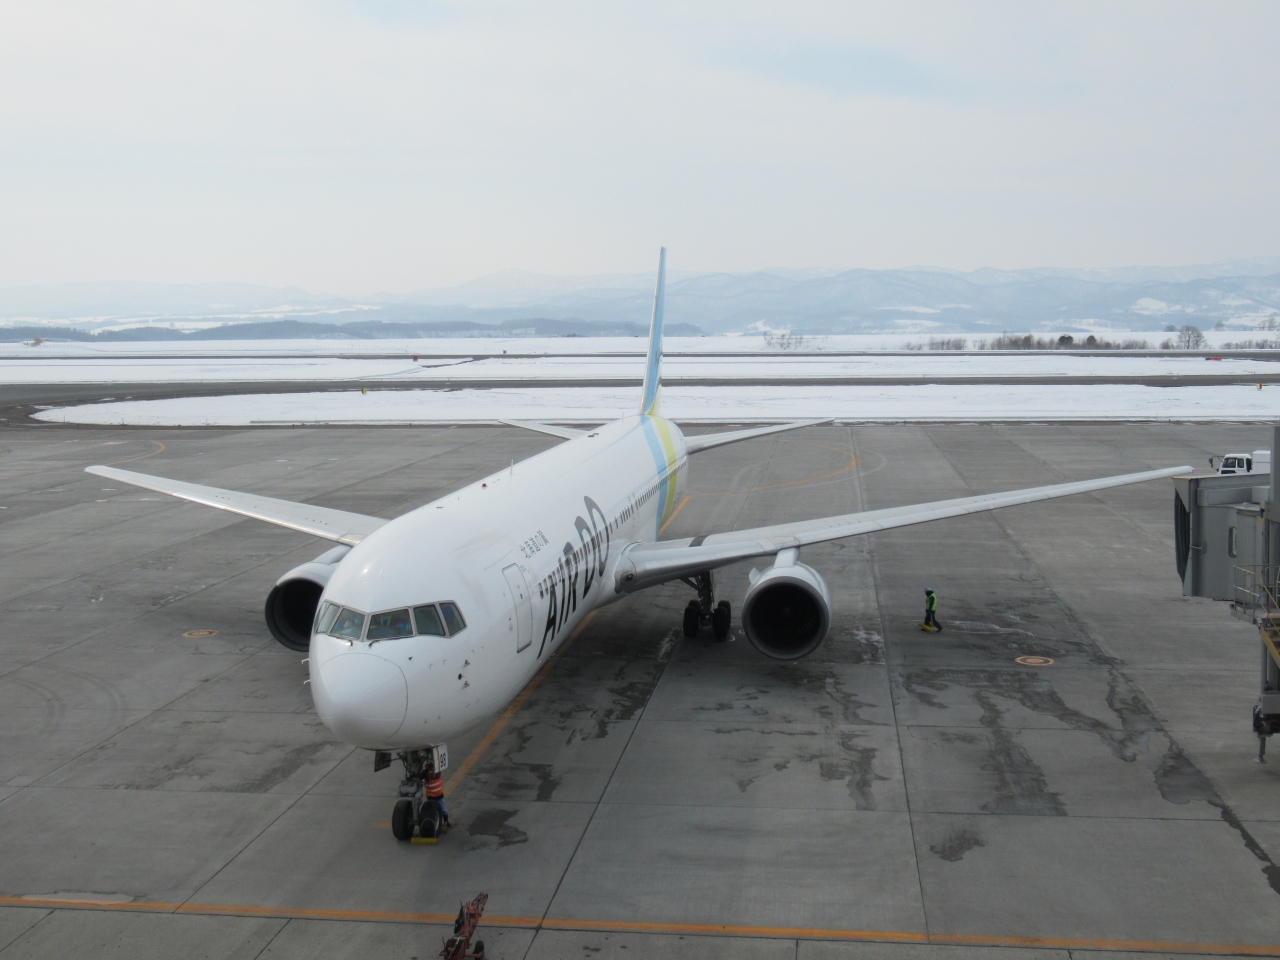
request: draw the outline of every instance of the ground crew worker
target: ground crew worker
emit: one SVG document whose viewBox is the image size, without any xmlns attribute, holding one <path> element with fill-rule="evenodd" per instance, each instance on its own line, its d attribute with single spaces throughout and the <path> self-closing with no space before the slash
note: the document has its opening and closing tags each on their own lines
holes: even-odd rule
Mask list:
<svg viewBox="0 0 1280 960">
<path fill-rule="evenodd" d="M 936 618 L 937 602 L 937 597 L 932 589 L 925 588 L 925 625 L 931 627 L 937 632 L 941 632 L 941 627 Z"/>
<path fill-rule="evenodd" d="M 442 826 L 447 826 L 449 822 L 448 812 L 444 800 L 443 779 L 438 771 L 433 771 L 426 781 L 424 793 L 427 799 L 433 799 L 438 802 L 443 818 Z"/>
</svg>

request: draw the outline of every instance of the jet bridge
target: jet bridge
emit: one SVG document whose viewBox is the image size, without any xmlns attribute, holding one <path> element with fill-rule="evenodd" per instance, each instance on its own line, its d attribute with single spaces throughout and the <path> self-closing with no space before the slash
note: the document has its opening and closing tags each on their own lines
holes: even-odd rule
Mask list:
<svg viewBox="0 0 1280 960">
<path fill-rule="evenodd" d="M 1253 728 L 1259 739 L 1258 761 L 1264 762 L 1266 738 L 1280 731 L 1280 498 L 1275 471 L 1268 474 L 1207 475 L 1175 478 L 1175 533 L 1177 570 L 1182 580 L 1183 595 L 1230 601 L 1232 615 L 1257 625 L 1260 638 L 1260 692 L 1253 711 Z M 1280 463 L 1280 426 L 1273 428 L 1271 463 Z"/>
</svg>

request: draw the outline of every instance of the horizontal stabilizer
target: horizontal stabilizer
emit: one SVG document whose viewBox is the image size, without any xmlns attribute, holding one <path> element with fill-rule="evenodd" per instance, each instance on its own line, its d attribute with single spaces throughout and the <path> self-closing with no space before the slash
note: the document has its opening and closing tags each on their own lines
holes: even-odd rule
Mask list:
<svg viewBox="0 0 1280 960">
<path fill-rule="evenodd" d="M 384 519 L 302 503 L 272 498 L 169 479 L 105 466 L 89 466 L 85 472 L 259 520 L 352 546 L 389 521 Z"/>
<path fill-rule="evenodd" d="M 531 421 L 499 419 L 500 423 L 566 439 L 574 439 L 584 435 L 588 432 L 583 430 Z"/>
<path fill-rule="evenodd" d="M 830 418 L 792 422 L 742 430 L 684 437 L 685 452 L 692 454 L 704 450 L 768 435 L 831 422 Z"/>
<path fill-rule="evenodd" d="M 633 544 L 626 549 L 616 568 L 616 588 L 623 593 L 752 558 L 772 555 L 788 549 L 937 520 L 1192 473 L 1192 467 L 1182 466 L 1151 471 L 905 506 L 760 527 L 688 539 Z"/>
</svg>

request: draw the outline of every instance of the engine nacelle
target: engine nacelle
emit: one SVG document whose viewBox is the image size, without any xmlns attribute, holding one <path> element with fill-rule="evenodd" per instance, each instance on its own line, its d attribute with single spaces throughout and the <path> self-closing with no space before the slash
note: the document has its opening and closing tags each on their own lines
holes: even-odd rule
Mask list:
<svg viewBox="0 0 1280 960">
<path fill-rule="evenodd" d="M 825 582 L 815 570 L 797 561 L 797 550 L 789 549 L 779 553 L 773 566 L 762 572 L 752 570 L 751 583 L 743 603 L 741 621 L 748 639 L 757 650 L 773 659 L 790 660 L 808 656 L 819 646 L 827 633 L 831 622 L 831 601 Z"/>
<path fill-rule="evenodd" d="M 320 598 L 337 565 L 350 550 L 350 546 L 339 546 L 326 552 L 314 560 L 294 568 L 279 579 L 267 598 L 265 608 L 265 618 L 267 625 L 275 639 L 289 649 L 302 652 L 309 649 L 311 631 Z"/>
</svg>

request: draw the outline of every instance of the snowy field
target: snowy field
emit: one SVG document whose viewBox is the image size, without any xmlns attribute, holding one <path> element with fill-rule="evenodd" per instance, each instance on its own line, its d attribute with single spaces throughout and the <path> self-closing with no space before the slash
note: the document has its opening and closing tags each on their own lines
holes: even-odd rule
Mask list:
<svg viewBox="0 0 1280 960">
<path fill-rule="evenodd" d="M 472 337 L 358 340 L 352 339 L 263 340 L 229 341 L 43 342 L 37 346 L 19 343 L 0 343 L 0 357 L 63 357 L 178 356 L 228 357 L 245 356 L 401 356 L 463 357 L 497 355 L 644 355 L 648 339 L 638 337 L 548 337 L 526 338 Z M 920 338 L 907 334 L 888 334 L 798 338 L 785 347 L 760 335 L 738 335 L 664 338 L 664 353 L 669 356 L 678 354 L 812 352 L 827 353 L 906 350 L 906 344 Z"/>
<path fill-rule="evenodd" d="M 630 413 L 635 404 L 645 342 L 642 338 L 553 338 L 504 340 L 473 338 L 448 340 L 376 341 L 329 340 L 228 342 L 0 345 L 0 384 L 67 383 L 353 383 L 353 389 L 334 392 L 108 402 L 47 410 L 37 416 L 48 421 L 109 424 L 232 425 L 283 423 L 461 423 L 520 417 L 592 424 Z M 928 352 L 895 353 L 906 341 L 901 334 L 805 339 L 798 350 L 784 350 L 760 337 L 669 338 L 666 344 L 664 410 L 674 419 L 695 422 L 751 422 L 822 416 L 848 421 L 1011 420 L 1256 420 L 1280 416 L 1273 386 L 1242 385 L 1153 387 L 1090 383 L 1051 385 L 1029 382 L 1042 378 L 1146 378 L 1176 384 L 1181 377 L 1219 376 L 1246 379 L 1280 372 L 1280 359 L 1208 360 L 1183 354 L 1081 356 L 1062 353 Z M 803 386 L 787 380 L 994 378 L 1013 382 L 1000 385 Z M 474 386 L 452 391 L 376 389 L 378 380 L 423 384 L 463 381 Z M 625 381 L 626 387 L 591 387 L 590 381 Z M 538 387 L 550 381 L 581 381 L 583 386 Z M 680 385 L 695 380 L 716 382 L 710 388 Z M 775 381 L 765 386 L 747 386 L 746 381 Z"/>
<path fill-rule="evenodd" d="M 1280 386 L 1151 387 L 1124 385 L 934 385 L 875 387 L 832 386 L 821 391 L 798 387 L 667 387 L 663 393 L 663 413 L 682 422 L 763 422 L 826 416 L 844 422 L 904 421 L 1213 420 L 1265 420 L 1280 416 Z M 348 390 L 320 393 L 262 394 L 101 403 L 50 409 L 35 416 L 50 422 L 121 425 L 196 426 L 202 425 L 471 423 L 516 418 L 595 424 L 634 413 L 638 397 L 634 388 L 529 388 L 518 389 L 408 390 Z"/>
<path fill-rule="evenodd" d="M 0 343 L 0 358 L 41 358 L 197 357 L 206 358 L 257 357 L 466 357 L 514 355 L 588 355 L 643 356 L 647 344 L 644 337 L 567 337 L 511 338 L 470 337 L 366 340 L 336 339 L 216 341 L 157 341 L 86 343 L 80 342 Z M 898 333 L 832 336 L 805 336 L 786 341 L 753 334 L 695 337 L 667 337 L 663 343 L 666 356 L 721 353 L 775 355 L 904 352 L 909 344 L 927 344 L 928 336 Z M 1276 332 L 1240 331 L 1205 331 L 1207 349 L 1219 349 L 1226 343 L 1277 337 Z M 1172 334 L 1161 331 L 1100 333 L 1105 338 L 1118 342 L 1129 338 L 1148 341 L 1153 350 Z M 942 333 L 947 337 L 964 337 L 971 346 L 993 335 Z M 955 357 L 956 351 L 934 351 L 933 356 Z M 1053 341 L 1058 334 L 1035 334 Z M 1080 341 L 1086 334 L 1072 333 Z"/>
<path fill-rule="evenodd" d="M 495 381 L 584 380 L 637 380 L 643 376 L 643 357 L 573 354 L 530 357 L 509 356 L 387 359 L 331 356 L 114 358 L 104 356 L 0 358 L 0 383 L 105 383 L 204 382 L 267 383 L 318 381 L 472 381 L 478 384 Z M 1280 373 L 1280 355 L 1275 361 L 1251 359 L 1208 361 L 1203 357 L 1173 354 L 1154 356 L 1082 356 L 1066 354 L 976 353 L 865 354 L 857 356 L 798 355 L 783 353 L 764 356 L 702 356 L 678 353 L 664 357 L 665 379 L 733 380 L 882 378 L 921 379 L 978 377 L 1021 378 L 1237 376 Z"/>
</svg>

